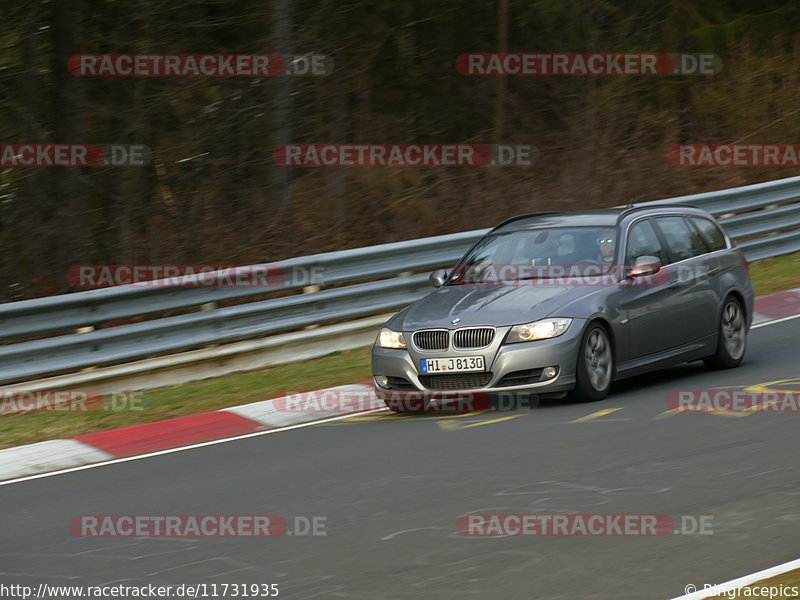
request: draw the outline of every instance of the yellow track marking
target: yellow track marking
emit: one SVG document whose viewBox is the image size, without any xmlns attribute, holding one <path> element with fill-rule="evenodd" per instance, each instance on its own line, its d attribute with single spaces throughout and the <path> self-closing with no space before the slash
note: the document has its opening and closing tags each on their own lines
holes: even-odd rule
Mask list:
<svg viewBox="0 0 800 600">
<path fill-rule="evenodd" d="M 604 409 L 590 414 L 575 420 L 574 420 L 569 423 L 577 423 L 591 421 L 623 409 L 624 408 L 611 408 L 607 409 Z"/>
<path fill-rule="evenodd" d="M 503 417 L 496 419 L 463 425 L 462 429 L 465 428 L 486 425 L 501 422 L 520 417 L 521 415 L 513 415 L 509 416 Z"/>
<path fill-rule="evenodd" d="M 488 409 L 481 410 L 464 413 L 455 414 L 451 415 L 436 415 L 432 418 L 438 419 L 436 420 L 443 419 L 451 419 L 477 416 L 486 412 L 488 412 Z"/>
</svg>

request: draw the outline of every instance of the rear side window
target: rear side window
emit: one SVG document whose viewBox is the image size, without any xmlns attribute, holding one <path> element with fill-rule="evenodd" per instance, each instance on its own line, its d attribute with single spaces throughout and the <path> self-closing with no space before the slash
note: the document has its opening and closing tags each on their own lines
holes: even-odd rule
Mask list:
<svg viewBox="0 0 800 600">
<path fill-rule="evenodd" d="M 649 219 L 638 222 L 632 226 L 629 232 L 626 253 L 626 258 L 627 264 L 632 265 L 640 256 L 654 256 L 660 259 L 663 265 L 666 263 L 666 257 L 661 244 Z"/>
<path fill-rule="evenodd" d="M 690 217 L 691 222 L 696 226 L 705 241 L 709 247 L 711 251 L 724 250 L 727 246 L 724 235 L 717 224 L 705 218 L 697 217 Z"/>
<path fill-rule="evenodd" d="M 708 250 L 700 237 L 688 224 L 682 217 L 659 217 L 655 219 L 657 225 L 665 239 L 673 262 L 685 260 L 706 253 Z"/>
</svg>

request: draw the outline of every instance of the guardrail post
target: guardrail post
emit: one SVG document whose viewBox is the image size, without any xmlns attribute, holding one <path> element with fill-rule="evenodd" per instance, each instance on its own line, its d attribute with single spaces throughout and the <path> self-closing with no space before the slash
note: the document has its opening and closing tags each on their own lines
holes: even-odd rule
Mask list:
<svg viewBox="0 0 800 600">
<path fill-rule="evenodd" d="M 319 285 L 313 284 L 315 285 L 311 285 L 303 287 L 302 292 L 303 294 L 307 294 L 314 293 L 321 291 L 322 287 Z M 320 326 L 318 323 L 314 323 L 303 328 L 305 330 L 310 330 L 318 328 Z"/>
</svg>

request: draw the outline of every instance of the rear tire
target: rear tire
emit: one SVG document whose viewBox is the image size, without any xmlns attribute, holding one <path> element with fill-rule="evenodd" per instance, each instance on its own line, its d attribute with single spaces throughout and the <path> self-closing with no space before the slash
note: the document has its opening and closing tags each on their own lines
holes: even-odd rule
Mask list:
<svg viewBox="0 0 800 600">
<path fill-rule="evenodd" d="M 738 367 L 742 361 L 746 350 L 747 332 L 745 315 L 740 302 L 734 296 L 727 296 L 720 317 L 718 328 L 717 350 L 713 355 L 702 360 L 709 369 L 726 369 Z"/>
<path fill-rule="evenodd" d="M 583 334 L 579 348 L 576 367 L 576 387 L 568 393 L 568 399 L 577 402 L 591 402 L 601 400 L 607 396 L 610 389 L 614 373 L 614 351 L 608 333 L 604 327 L 598 323 L 592 323 Z"/>
</svg>

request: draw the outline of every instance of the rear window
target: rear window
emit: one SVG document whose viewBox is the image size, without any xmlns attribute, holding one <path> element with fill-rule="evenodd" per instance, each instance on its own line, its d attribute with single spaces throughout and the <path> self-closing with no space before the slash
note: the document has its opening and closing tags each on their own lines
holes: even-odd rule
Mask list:
<svg viewBox="0 0 800 600">
<path fill-rule="evenodd" d="M 683 217 L 659 217 L 655 219 L 657 226 L 662 233 L 665 239 L 673 262 L 677 262 L 695 257 L 705 253 L 708 251 L 705 244 L 695 230 L 690 228 L 688 224 Z"/>
<path fill-rule="evenodd" d="M 722 250 L 727 247 L 726 241 L 724 235 L 718 225 L 708 219 L 699 217 L 690 217 L 691 222 L 696 226 L 704 240 L 712 251 Z"/>
</svg>

